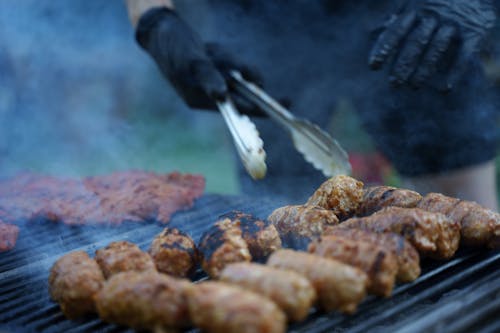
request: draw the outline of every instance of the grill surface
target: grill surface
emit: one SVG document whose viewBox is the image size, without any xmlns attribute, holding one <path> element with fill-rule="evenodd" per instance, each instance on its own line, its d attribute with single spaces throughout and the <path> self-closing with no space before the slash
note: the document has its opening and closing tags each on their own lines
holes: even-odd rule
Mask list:
<svg viewBox="0 0 500 333">
<path fill-rule="evenodd" d="M 496 251 L 468 251 L 459 252 L 454 259 L 446 262 L 422 261 L 422 276 L 412 283 L 397 286 L 391 298 L 383 299 L 370 296 L 360 306 L 355 315 L 345 316 L 337 313 L 325 314 L 312 311 L 307 321 L 289 326 L 290 332 L 397 332 L 500 332 L 500 253 Z M 96 317 L 78 321 L 66 320 L 55 303 L 49 299 L 47 282 L 50 266 L 62 255 L 73 250 L 84 250 L 93 256 L 95 250 L 115 240 L 129 240 L 137 244 L 143 249 L 147 249 L 152 239 L 164 226 L 154 223 L 144 224 L 125 224 L 119 227 L 72 227 L 56 224 L 33 224 L 21 226 L 21 233 L 16 248 L 10 252 L 0 253 L 0 332 L 130 332 L 125 328 L 103 323 Z M 169 225 L 188 232 L 197 241 L 204 230 L 212 224 L 217 216 L 229 210 L 238 209 L 264 218 L 275 208 L 285 203 L 266 199 L 254 199 L 216 195 L 206 195 L 197 201 L 193 209 L 175 215 Z M 199 271 L 196 280 L 206 276 Z"/>
</svg>

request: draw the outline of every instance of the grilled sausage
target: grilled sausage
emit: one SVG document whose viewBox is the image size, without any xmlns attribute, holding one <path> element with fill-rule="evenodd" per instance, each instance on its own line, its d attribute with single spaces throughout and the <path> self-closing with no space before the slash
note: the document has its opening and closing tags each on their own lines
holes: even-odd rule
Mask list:
<svg viewBox="0 0 500 333">
<path fill-rule="evenodd" d="M 383 208 L 392 206 L 406 208 L 415 208 L 422 198 L 420 194 L 414 191 L 387 186 L 372 186 L 374 187 L 369 187 L 364 190 L 363 199 L 359 207 L 357 214 L 360 216 L 367 216 Z"/>
<path fill-rule="evenodd" d="M 119 241 L 111 243 L 107 246 L 96 251 L 95 259 L 99 265 L 106 279 L 117 273 L 128 271 L 139 271 L 156 270 L 155 265 L 151 257 L 147 253 L 140 250 L 138 246 L 127 241 Z"/>
</svg>

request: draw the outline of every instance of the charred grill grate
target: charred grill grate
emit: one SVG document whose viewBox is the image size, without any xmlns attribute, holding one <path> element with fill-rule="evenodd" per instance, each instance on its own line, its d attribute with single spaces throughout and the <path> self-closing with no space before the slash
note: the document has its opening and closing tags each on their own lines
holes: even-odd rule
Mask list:
<svg viewBox="0 0 500 333">
<path fill-rule="evenodd" d="M 422 263 L 422 276 L 415 282 L 398 286 L 390 299 L 383 299 L 369 296 L 361 305 L 355 315 L 344 316 L 337 313 L 327 314 L 312 312 L 306 321 L 289 326 L 290 332 L 333 332 L 337 331 L 362 332 L 390 332 L 394 331 L 415 332 L 496 332 L 500 331 L 500 253 L 493 251 L 460 251 L 453 260 L 445 262 L 428 261 Z M 84 250 L 93 255 L 96 249 L 112 241 L 125 239 L 136 243 L 145 250 L 152 239 L 164 226 L 154 223 L 144 224 L 124 224 L 118 228 L 106 227 L 97 228 L 39 224 L 23 225 L 18 243 L 14 250 L 0 254 L 0 331 L 17 332 L 125 332 L 130 330 L 113 325 L 105 324 L 96 317 L 78 321 L 66 320 L 55 303 L 49 300 L 47 280 L 49 269 L 56 259 L 65 253 L 79 249 Z M 253 199 L 215 195 L 207 195 L 196 202 L 195 209 L 175 215 L 170 224 L 189 233 L 197 241 L 204 230 L 212 224 L 217 216 L 229 210 L 237 209 L 263 217 L 284 203 L 263 199 Z M 198 272 L 196 279 L 204 278 L 204 273 Z"/>
</svg>

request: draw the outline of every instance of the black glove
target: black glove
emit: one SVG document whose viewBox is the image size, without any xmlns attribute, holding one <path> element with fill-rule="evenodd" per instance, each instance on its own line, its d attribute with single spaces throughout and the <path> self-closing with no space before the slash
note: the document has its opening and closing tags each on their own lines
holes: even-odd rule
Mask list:
<svg viewBox="0 0 500 333">
<path fill-rule="evenodd" d="M 155 60 L 162 72 L 166 76 L 178 93 L 191 108 L 216 110 L 215 100 L 222 99 L 230 92 L 223 75 L 227 75 L 229 69 L 239 70 L 246 79 L 255 82 L 259 81 L 257 75 L 249 67 L 237 63 L 232 59 L 215 44 L 205 45 L 200 38 L 174 11 L 164 7 L 158 7 L 147 11 L 140 19 L 136 31 L 136 40 Z M 249 114 L 262 115 L 253 105 L 236 96 L 232 96 L 237 107 L 240 112 Z"/>
<path fill-rule="evenodd" d="M 369 60 L 371 68 L 377 70 L 394 54 L 395 58 L 391 70 L 391 82 L 395 85 L 409 84 L 418 88 L 438 72 L 443 74 L 445 82 L 438 85 L 444 90 L 450 90 L 460 79 L 470 64 L 471 59 L 479 50 L 482 41 L 490 28 L 494 26 L 496 18 L 495 8 L 491 0 L 414 0 L 407 2 L 406 6 L 397 14 L 392 16 L 372 49 Z"/>
</svg>

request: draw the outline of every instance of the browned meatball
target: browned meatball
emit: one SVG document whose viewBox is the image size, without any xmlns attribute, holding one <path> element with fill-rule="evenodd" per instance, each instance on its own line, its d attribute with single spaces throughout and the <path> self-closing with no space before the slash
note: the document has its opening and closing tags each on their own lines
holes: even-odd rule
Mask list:
<svg viewBox="0 0 500 333">
<path fill-rule="evenodd" d="M 147 253 L 140 250 L 138 246 L 127 241 L 119 241 L 111 243 L 107 246 L 96 251 L 95 259 L 99 265 L 106 279 L 117 273 L 128 271 L 139 271 L 156 270 L 155 265 L 151 257 Z"/>
<path fill-rule="evenodd" d="M 131 327 L 138 330 L 143 330 L 183 328 L 191 325 L 187 302 L 187 292 L 192 284 L 187 280 L 174 278 L 154 271 L 138 272 L 130 271 L 116 274 L 106 281 L 102 289 L 96 296 L 96 305 L 98 313 L 101 319 L 107 322 Z"/>
<path fill-rule="evenodd" d="M 340 220 L 343 220 L 352 216 L 356 213 L 363 199 L 363 183 L 351 177 L 342 175 L 331 178 L 322 184 L 309 199 L 306 204 L 313 206 L 318 206 L 327 209 L 331 209 Z"/>
<path fill-rule="evenodd" d="M 188 292 L 188 299 L 190 315 L 195 326 L 201 328 L 203 332 L 246 333 L 283 333 L 286 329 L 286 319 L 285 315 L 274 302 L 265 297 L 253 292 L 245 290 L 239 287 L 220 282 L 216 282 L 211 281 L 201 283 L 192 287 Z"/>
<path fill-rule="evenodd" d="M 295 321 L 303 320 L 308 315 L 309 310 L 316 298 L 316 293 L 313 287 L 307 278 L 302 275 L 292 271 L 286 271 L 271 267 L 255 263 L 235 263 L 225 267 L 220 276 L 221 281 L 237 285 L 245 289 L 255 292 L 271 299 L 284 311 L 289 319 Z"/>
<path fill-rule="evenodd" d="M 383 208 L 393 206 L 407 208 L 414 208 L 422 198 L 420 194 L 414 191 L 387 186 L 372 186 L 374 187 L 369 187 L 364 190 L 363 199 L 358 210 L 358 215 L 363 216 L 369 215 Z"/>
<path fill-rule="evenodd" d="M 186 277 L 193 273 L 196 267 L 198 260 L 198 253 L 194 242 L 191 237 L 175 228 L 166 228 L 153 239 L 149 253 L 152 257 L 158 271 L 164 273 L 179 277 Z"/>
<path fill-rule="evenodd" d="M 391 295 L 395 282 L 396 275 L 398 270 L 397 258 L 392 252 L 379 245 L 361 240 L 351 239 L 340 236 L 332 235 L 320 237 L 309 245 L 309 252 L 322 257 L 334 259 L 359 268 L 367 274 L 369 283 L 368 286 L 368 291 L 373 294 L 386 297 Z"/>
<path fill-rule="evenodd" d="M 319 207 L 303 205 L 297 205 L 293 206 L 286 206 L 278 208 L 272 212 L 268 219 L 275 226 L 279 233 L 285 246 L 291 248 L 298 250 L 305 250 L 312 239 L 320 236 L 324 231 L 326 227 L 337 225 L 339 221 L 333 211 Z"/>
<path fill-rule="evenodd" d="M 62 311 L 67 318 L 74 319 L 95 312 L 94 296 L 101 288 L 104 282 L 104 277 L 97 263 L 92 259 L 83 251 L 77 251 L 65 255 L 57 260 L 51 268 L 49 278 L 49 291 L 53 300 L 59 303 Z"/>
<path fill-rule="evenodd" d="M 318 297 L 319 306 L 326 311 L 338 310 L 342 312 L 349 313 L 355 312 L 357 305 L 365 298 L 368 278 L 364 272 L 357 268 L 332 259 L 323 258 L 309 253 L 283 249 L 275 252 L 268 259 L 267 265 L 286 270 L 294 271 L 303 275 L 309 280 L 315 289 Z"/>
</svg>

